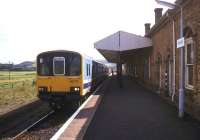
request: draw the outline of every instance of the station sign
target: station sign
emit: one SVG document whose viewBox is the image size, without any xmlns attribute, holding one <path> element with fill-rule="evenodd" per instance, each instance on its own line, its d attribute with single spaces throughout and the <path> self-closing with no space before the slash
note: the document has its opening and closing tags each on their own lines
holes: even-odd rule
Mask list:
<svg viewBox="0 0 200 140">
<path fill-rule="evenodd" d="M 184 42 L 184 37 L 180 38 L 177 40 L 177 48 L 179 48 L 184 47 L 185 43 L 184 45 L 185 40 Z"/>
</svg>

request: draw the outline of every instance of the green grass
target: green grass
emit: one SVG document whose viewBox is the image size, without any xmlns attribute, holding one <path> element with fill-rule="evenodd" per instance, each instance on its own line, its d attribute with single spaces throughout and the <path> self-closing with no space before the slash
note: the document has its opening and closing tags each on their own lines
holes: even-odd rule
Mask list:
<svg viewBox="0 0 200 140">
<path fill-rule="evenodd" d="M 36 76 L 36 72 L 24 71 L 23 72 L 19 71 L 20 72 L 16 71 L 11 71 L 10 73 L 7 71 L 0 71 L 0 89 L 3 88 L 12 88 L 17 86 L 21 84 L 22 86 L 24 83 L 25 82 L 32 82 L 34 81 Z"/>
<path fill-rule="evenodd" d="M 37 98 L 36 94 L 35 85 L 33 81 L 35 81 L 36 73 L 36 72 L 25 71 L 21 72 L 13 71 L 10 72 L 10 79 L 9 76 L 9 72 L 7 71 L 0 71 L 0 109 L 5 107 L 9 107 L 11 105 L 17 105 L 30 100 Z"/>
<path fill-rule="evenodd" d="M 7 71 L 0 71 L 0 81 L 3 80 L 11 80 L 9 79 L 14 80 L 12 79 L 16 80 L 25 79 L 29 78 L 28 79 L 32 78 L 36 78 L 35 77 L 36 72 L 30 71 L 18 71 L 20 72 L 16 71 L 11 71 L 10 73 Z M 10 79 L 9 77 L 10 74 Z"/>
<path fill-rule="evenodd" d="M 29 101 L 36 98 L 37 98 L 36 93 L 35 87 L 33 87 L 30 85 L 26 85 L 24 86 L 19 87 L 21 86 L 19 86 L 15 88 L 0 89 L 0 109 L 2 105 L 3 106 L 6 105 L 23 104 L 21 103 Z"/>
</svg>

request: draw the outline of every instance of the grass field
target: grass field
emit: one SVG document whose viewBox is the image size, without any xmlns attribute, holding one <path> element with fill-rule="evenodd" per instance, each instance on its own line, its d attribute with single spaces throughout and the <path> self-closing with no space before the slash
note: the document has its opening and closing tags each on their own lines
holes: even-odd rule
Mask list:
<svg viewBox="0 0 200 140">
<path fill-rule="evenodd" d="M 7 107 L 18 105 L 32 100 L 36 98 L 37 98 L 36 93 L 35 86 L 35 82 L 36 72 L 31 71 L 25 71 L 21 72 L 11 71 L 10 73 L 7 71 L 0 71 L 0 111 L 3 107 L 4 109 Z"/>
<path fill-rule="evenodd" d="M 35 80 L 35 72 L 29 71 L 25 72 L 27 71 L 20 72 L 22 71 L 17 72 L 15 71 L 7 72 L 9 71 L 0 71 L 0 88 L 8 88 L 6 87 L 11 88 L 8 86 L 10 86 L 21 83 L 23 84 L 23 82 L 27 81 L 31 81 Z"/>
</svg>

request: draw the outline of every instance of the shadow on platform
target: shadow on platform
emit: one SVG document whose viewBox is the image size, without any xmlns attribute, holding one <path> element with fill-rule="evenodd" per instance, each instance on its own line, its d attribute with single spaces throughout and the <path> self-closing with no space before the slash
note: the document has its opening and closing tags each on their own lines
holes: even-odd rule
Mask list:
<svg viewBox="0 0 200 140">
<path fill-rule="evenodd" d="M 162 140 L 200 140 L 200 122 L 195 120 L 188 116 L 187 119 L 182 120 L 178 118 L 177 109 L 163 100 L 157 95 L 144 89 L 135 82 L 128 77 L 123 77 L 123 88 L 119 88 L 119 84 L 116 77 L 111 77 L 110 84 L 105 94 L 103 95 L 102 100 L 88 128 L 84 137 L 85 140 L 116 140 L 120 139 L 127 140 Z"/>
</svg>

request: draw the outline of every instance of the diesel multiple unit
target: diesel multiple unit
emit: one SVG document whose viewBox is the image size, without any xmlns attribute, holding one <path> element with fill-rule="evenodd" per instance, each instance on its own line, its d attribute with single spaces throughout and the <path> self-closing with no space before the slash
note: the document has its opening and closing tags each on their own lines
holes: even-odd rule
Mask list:
<svg viewBox="0 0 200 140">
<path fill-rule="evenodd" d="M 79 53 L 70 51 L 59 50 L 57 51 L 50 51 L 41 53 L 37 57 L 37 82 L 36 80 L 37 85 L 38 95 L 40 99 L 50 102 L 51 107 L 56 108 L 56 107 L 66 103 L 76 101 L 81 99 L 87 95 L 93 89 L 104 79 L 106 78 L 108 71 L 107 67 L 105 65 Z"/>
</svg>

